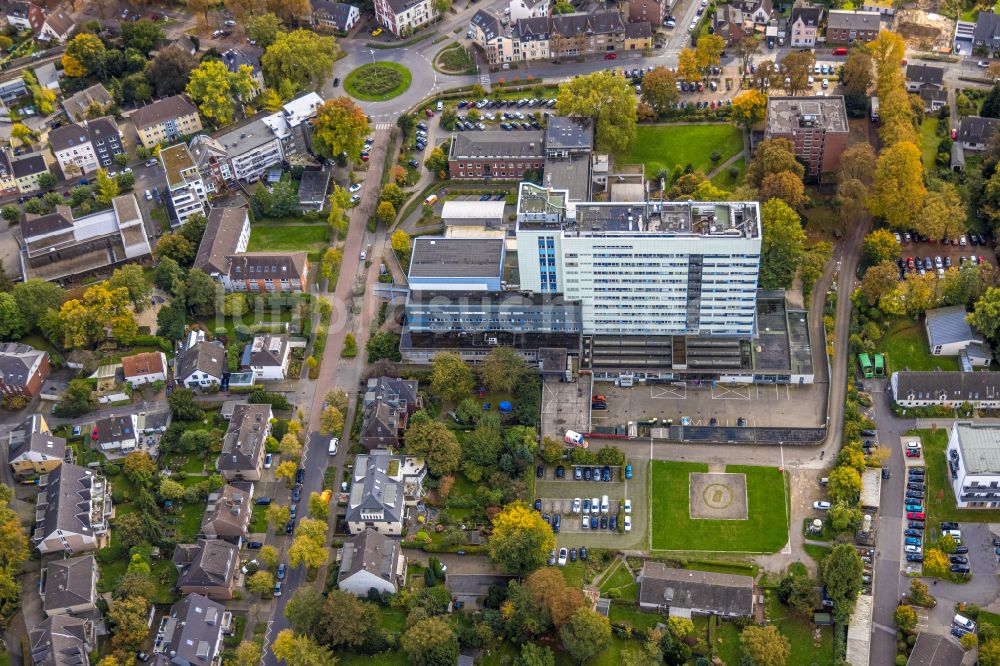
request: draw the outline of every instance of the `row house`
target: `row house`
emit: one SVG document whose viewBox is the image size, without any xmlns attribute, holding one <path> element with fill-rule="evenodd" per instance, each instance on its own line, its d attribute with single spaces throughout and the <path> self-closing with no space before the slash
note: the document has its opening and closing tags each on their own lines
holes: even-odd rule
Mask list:
<svg viewBox="0 0 1000 666">
<path fill-rule="evenodd" d="M 36 504 L 36 524 L 32 539 L 41 554 L 64 552 L 70 554 L 97 550 L 109 542 L 109 526 L 108 521 L 112 514 L 112 499 L 111 488 L 105 477 L 94 470 L 64 462 L 42 478 Z"/>
<path fill-rule="evenodd" d="M 221 281 L 223 275 L 228 275 L 230 268 L 230 257 L 246 251 L 250 237 L 250 226 L 248 209 L 241 207 L 216 207 L 211 209 L 207 221 L 205 232 L 200 243 L 193 267 L 202 271 L 212 277 Z"/>
<path fill-rule="evenodd" d="M 267 293 L 274 292 L 303 292 L 307 289 L 309 264 L 306 252 L 247 252 L 229 257 L 229 272 L 221 277 L 223 285 L 227 292 Z"/>
<path fill-rule="evenodd" d="M 49 134 L 50 145 L 62 172 L 67 179 L 93 172 L 101 168 L 108 169 L 115 166 L 114 156 L 125 152 L 120 131 L 114 118 L 109 116 L 81 122 L 80 124 L 71 124 L 52 130 Z"/>
<path fill-rule="evenodd" d="M 97 598 L 96 587 L 99 575 L 96 560 L 92 554 L 84 556 L 52 561 L 43 569 L 39 585 L 39 594 L 42 600 L 42 608 L 48 618 L 59 615 L 84 614 L 95 610 Z"/>
<path fill-rule="evenodd" d="M 841 10 L 831 10 L 828 14 L 826 33 L 827 44 L 848 43 L 856 41 L 864 43 L 874 40 L 878 35 L 881 29 L 881 15 L 877 12 Z"/>
<path fill-rule="evenodd" d="M 794 48 L 814 48 L 817 40 L 820 22 L 823 16 L 823 6 L 800 6 L 793 8 L 790 23 L 790 46 Z"/>
</svg>

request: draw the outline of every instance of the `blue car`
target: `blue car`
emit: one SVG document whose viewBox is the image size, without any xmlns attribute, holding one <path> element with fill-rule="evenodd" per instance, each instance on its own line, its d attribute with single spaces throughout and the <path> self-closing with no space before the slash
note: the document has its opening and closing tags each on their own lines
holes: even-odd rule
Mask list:
<svg viewBox="0 0 1000 666">
<path fill-rule="evenodd" d="M 561 522 L 559 514 L 555 514 L 552 518 L 552 529 L 554 533 L 558 533 L 560 528 L 560 524 Z"/>
<path fill-rule="evenodd" d="M 598 529 L 599 525 L 599 521 L 597 516 L 592 516 L 590 519 L 590 528 L 593 529 Z"/>
<path fill-rule="evenodd" d="M 906 504 L 906 512 L 923 512 L 924 510 L 922 506 L 917 504 Z"/>
<path fill-rule="evenodd" d="M 632 477 L 632 466 L 630 465 L 626 465 L 624 474 L 626 479 L 631 479 Z"/>
<path fill-rule="evenodd" d="M 611 470 L 610 466 L 604 466 L 602 470 L 601 476 L 601 480 L 605 482 L 611 482 Z"/>
<path fill-rule="evenodd" d="M 298 502 L 301 498 L 301 486 L 297 485 L 293 488 L 292 495 L 292 501 Z"/>
<path fill-rule="evenodd" d="M 922 546 L 922 539 L 915 537 L 907 537 L 905 540 L 905 544 L 910 545 Z"/>
<path fill-rule="evenodd" d="M 542 507 L 542 500 L 540 499 L 536 499 L 534 503 L 534 506 L 535 510 L 540 512 Z"/>
<path fill-rule="evenodd" d="M 278 565 L 276 572 L 276 577 L 279 581 L 285 579 L 287 569 L 286 564 L 282 563 Z"/>
<path fill-rule="evenodd" d="M 591 481 L 592 479 L 592 469 L 589 467 L 587 467 L 583 469 L 583 477 L 585 481 Z"/>
<path fill-rule="evenodd" d="M 591 505 L 591 501 L 588 497 L 582 500 L 582 513 L 586 514 L 590 514 Z M 998 548 L 998 553 L 1000 553 L 1000 548 Z"/>
</svg>

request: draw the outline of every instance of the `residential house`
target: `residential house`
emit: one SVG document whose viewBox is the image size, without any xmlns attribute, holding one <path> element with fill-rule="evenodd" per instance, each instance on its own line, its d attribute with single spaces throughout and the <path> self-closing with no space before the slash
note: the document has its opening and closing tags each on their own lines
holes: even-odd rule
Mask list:
<svg viewBox="0 0 1000 666">
<path fill-rule="evenodd" d="M 165 173 L 172 213 L 178 224 L 183 224 L 192 216 L 197 214 L 204 215 L 207 207 L 207 191 L 198 168 L 186 145 L 179 143 L 160 151 L 159 157 Z"/>
<path fill-rule="evenodd" d="M 39 587 L 39 593 L 42 600 L 42 608 L 48 617 L 67 614 L 82 614 L 96 609 L 98 572 L 96 560 L 92 554 L 78 557 L 52 561 L 43 569 Z"/>
<path fill-rule="evenodd" d="M 828 43 L 870 42 L 876 38 L 881 29 L 880 13 L 876 12 L 845 10 L 830 10 L 828 13 L 826 33 L 826 39 Z"/>
<path fill-rule="evenodd" d="M 890 385 L 894 402 L 902 408 L 937 406 L 957 408 L 967 404 L 976 409 L 989 409 L 1000 407 L 1000 372 L 983 371 L 971 372 L 949 371 L 899 371 L 891 374 Z"/>
<path fill-rule="evenodd" d="M 228 127 L 215 135 L 215 142 L 222 148 L 224 157 L 228 165 L 229 176 L 225 180 L 244 180 L 249 183 L 258 181 L 268 169 L 281 163 L 284 158 L 281 137 L 274 132 L 263 116 L 257 116 L 243 123 Z"/>
<path fill-rule="evenodd" d="M 253 97 L 260 93 L 265 84 L 261 60 L 265 49 L 250 45 L 243 45 L 236 48 L 231 48 L 221 54 L 222 61 L 226 66 L 229 72 L 234 73 L 238 72 L 242 66 L 250 67 L 251 78 L 253 83 L 250 96 Z"/>
<path fill-rule="evenodd" d="M 28 629 L 28 642 L 30 649 L 30 655 L 33 666 L 90 666 L 89 655 L 97 646 L 96 632 L 92 622 L 87 619 L 74 617 L 67 615 L 56 615 L 45 619 L 40 623 Z"/>
<path fill-rule="evenodd" d="M 741 5 L 741 9 L 745 17 L 752 23 L 756 25 L 761 26 L 768 24 L 774 14 L 774 11 L 771 0 L 742 0 Z"/>
<path fill-rule="evenodd" d="M 87 119 L 88 111 L 100 109 L 99 115 L 106 114 L 108 110 L 114 103 L 112 96 L 102 83 L 98 83 L 64 99 L 63 107 L 70 119 L 75 122 L 81 122 Z"/>
<path fill-rule="evenodd" d="M 55 62 L 47 62 L 33 69 L 34 73 L 40 87 L 46 89 L 52 90 L 59 93 L 61 89 L 59 81 L 63 78 L 63 72 L 55 67 Z"/>
<path fill-rule="evenodd" d="M 925 317 L 925 328 L 930 353 L 934 356 L 960 356 L 966 359 L 970 366 L 988 366 L 992 360 L 992 351 L 985 337 L 973 329 L 967 320 L 967 313 L 964 306 L 960 305 L 927 310 Z"/>
<path fill-rule="evenodd" d="M 508 5 L 510 22 L 515 23 L 518 21 L 529 18 L 547 17 L 551 11 L 551 4 L 550 0 L 510 0 Z"/>
<path fill-rule="evenodd" d="M 509 62 L 513 59 L 513 42 L 510 36 L 510 31 L 502 27 L 499 18 L 492 12 L 480 9 L 476 13 L 471 20 L 468 33 L 469 38 L 484 52 L 487 62 L 494 64 Z"/>
<path fill-rule="evenodd" d="M 7 396 L 22 396 L 30 398 L 38 395 L 43 383 L 48 376 L 50 370 L 48 353 L 22 343 L 8 342 L 0 344 L 0 394 Z"/>
<path fill-rule="evenodd" d="M 652 28 L 650 22 L 631 22 L 624 25 L 624 51 L 638 51 L 652 48 Z"/>
<path fill-rule="evenodd" d="M 49 173 L 49 169 L 41 152 L 36 152 L 10 158 L 10 164 L 17 191 L 23 194 L 35 192 L 41 189 L 40 178 L 43 174 Z"/>
<path fill-rule="evenodd" d="M 714 34 L 725 39 L 728 45 L 734 45 L 741 41 L 745 35 L 753 35 L 753 26 L 748 17 L 744 16 L 742 9 L 736 3 L 718 6 L 713 20 Z"/>
<path fill-rule="evenodd" d="M 130 193 L 112 199 L 112 208 L 74 219 L 68 206 L 57 205 L 54 212 L 44 215 L 27 215 L 15 234 L 21 246 L 21 269 L 25 279 L 36 278 L 59 282 L 94 274 L 105 273 L 122 264 L 140 262 L 151 256 L 152 252 L 141 212 L 134 195 Z"/>
<path fill-rule="evenodd" d="M 159 144 L 172 142 L 183 136 L 192 135 L 203 129 L 197 108 L 183 95 L 175 95 L 151 103 L 138 109 L 130 117 L 136 129 L 141 144 L 150 150 Z"/>
<path fill-rule="evenodd" d="M 0 195 L 6 195 L 18 193 L 18 188 L 11 162 L 11 153 L 9 148 L 0 149 Z"/>
<path fill-rule="evenodd" d="M 973 35 L 973 46 L 986 49 L 990 53 L 1000 50 L 1000 16 L 991 9 L 978 12 Z"/>
<path fill-rule="evenodd" d="M 438 13 L 432 0 L 374 0 L 375 17 L 378 23 L 397 37 L 405 37 L 413 33 L 416 29 L 437 19 Z"/>
<path fill-rule="evenodd" d="M 48 14 L 37 36 L 37 40 L 45 42 L 51 41 L 61 43 L 67 41 L 77 24 L 70 14 L 61 10 L 57 10 Z"/>
<path fill-rule="evenodd" d="M 327 194 L 331 177 L 331 170 L 322 169 L 308 169 L 303 172 L 299 185 L 298 198 L 299 209 L 306 211 L 322 211 L 327 202 Z"/>
<path fill-rule="evenodd" d="M 45 21 L 44 9 L 33 2 L 22 0 L 7 0 L 3 5 L 2 13 L 8 24 L 19 30 L 26 30 L 36 33 L 41 29 Z"/>
<path fill-rule="evenodd" d="M 100 168 L 107 169 L 115 167 L 114 156 L 125 152 L 121 140 L 121 134 L 114 118 L 107 116 L 75 124 L 65 125 L 49 132 L 49 142 L 54 155 L 64 175 L 68 179 L 93 172 Z"/>
<path fill-rule="evenodd" d="M 401 541 L 384 535 L 372 529 L 365 529 L 348 540 L 340 550 L 337 584 L 340 589 L 360 597 L 366 597 L 372 588 L 380 593 L 395 594 L 405 582 L 406 559 L 401 552 Z"/>
<path fill-rule="evenodd" d="M 248 211 L 246 207 L 213 207 L 208 216 L 206 229 L 199 246 L 193 267 L 221 281 L 224 275 L 229 275 L 230 263 L 229 257 L 245 252 L 250 239 L 250 227 Z"/>
<path fill-rule="evenodd" d="M 924 101 L 924 109 L 925 113 L 933 113 L 938 111 L 947 104 L 947 90 L 942 86 L 938 86 L 931 84 L 926 84 L 919 89 L 918 96 Z"/>
<path fill-rule="evenodd" d="M 961 119 L 958 134 L 958 141 L 964 150 L 980 152 L 986 150 L 992 141 L 1000 123 L 999 119 L 975 116 L 966 116 Z"/>
<path fill-rule="evenodd" d="M 137 354 L 123 357 L 121 362 L 125 381 L 133 388 L 137 388 L 145 384 L 149 384 L 159 381 L 167 381 L 167 364 L 165 354 L 161 352 L 142 352 Z"/>
<path fill-rule="evenodd" d="M 222 451 L 217 459 L 216 468 L 227 481 L 260 481 L 263 471 L 266 445 L 265 441 L 271 433 L 273 414 L 270 404 L 240 404 L 235 407 L 224 438 Z"/>
<path fill-rule="evenodd" d="M 200 134 L 193 138 L 189 145 L 189 149 L 203 178 L 207 190 L 210 194 L 223 189 L 236 182 L 228 160 L 228 154 L 224 146 L 216 139 L 204 134 Z"/>
<path fill-rule="evenodd" d="M 937 86 L 941 86 L 943 82 L 944 68 L 927 65 L 911 63 L 906 66 L 905 75 L 905 84 L 907 92 L 918 92 L 925 84 L 931 84 Z"/>
<path fill-rule="evenodd" d="M 259 334 L 254 336 L 253 340 L 245 346 L 241 360 L 241 368 L 252 371 L 255 381 L 268 381 L 285 379 L 288 369 L 290 358 L 290 348 L 287 334 Z"/>
<path fill-rule="evenodd" d="M 823 16 L 823 6 L 797 6 L 792 9 L 790 24 L 790 46 L 794 48 L 815 48 L 819 30 L 819 26 Z"/>
<path fill-rule="evenodd" d="M 227 367 L 226 349 L 220 341 L 205 341 L 203 332 L 196 332 L 192 331 L 179 362 L 175 362 L 175 381 L 180 384 L 189 388 L 206 388 L 210 386 L 220 384 Z"/>
<path fill-rule="evenodd" d="M 219 539 L 231 542 L 239 546 L 248 534 L 248 528 L 252 510 L 252 484 L 244 484 L 249 488 L 245 490 L 234 485 L 227 485 L 220 491 L 209 495 L 206 510 L 202 521 L 200 533 L 209 539 Z"/>
<path fill-rule="evenodd" d="M 356 457 L 352 482 L 345 518 L 351 533 L 358 534 L 369 528 L 385 535 L 401 536 L 405 515 L 405 506 L 415 504 L 424 494 L 422 483 L 426 473 L 426 467 L 422 460 L 403 455 L 392 455 L 389 450 L 378 449 Z"/>
<path fill-rule="evenodd" d="M 163 616 L 157 629 L 152 649 L 155 666 L 216 666 L 221 665 L 224 635 L 232 632 L 232 615 L 220 604 L 200 594 L 189 594 L 171 606 L 169 614 Z"/>
<path fill-rule="evenodd" d="M 193 56 L 198 52 L 198 47 L 189 35 L 182 34 L 170 40 L 166 48 L 175 48 Z"/>
<path fill-rule="evenodd" d="M 47 474 L 63 463 L 66 451 L 66 440 L 52 434 L 43 415 L 39 413 L 27 417 L 19 427 L 11 431 L 8 438 L 8 462 L 16 478 L 20 479 Z"/>
<path fill-rule="evenodd" d="M 959 643 L 948 636 L 922 631 L 918 633 L 916 641 L 906 662 L 906 666 L 959 666 L 965 663 L 964 659 L 966 654 L 962 647 Z"/>
<path fill-rule="evenodd" d="M 665 19 L 668 15 L 671 4 L 668 0 L 629 0 L 628 9 L 628 22 L 644 22 L 659 26 L 664 24 Z"/>
<path fill-rule="evenodd" d="M 141 438 L 136 424 L 137 414 L 131 414 L 122 416 L 113 416 L 101 418 L 96 421 L 92 435 L 93 444 L 99 446 L 102 451 L 120 451 L 125 454 L 136 449 Z"/>
<path fill-rule="evenodd" d="M 971 422 L 955 421 L 950 430 L 946 454 L 949 465 L 951 483 L 958 508 L 987 508 L 994 509 L 1000 507 L 1000 469 L 996 463 L 1000 458 L 1000 427 L 990 424 Z"/>
<path fill-rule="evenodd" d="M 543 130 L 530 130 L 516 133 L 488 130 L 483 132 L 461 133 L 453 136 L 449 152 L 449 172 L 452 179 L 483 180 L 523 180 L 528 171 L 542 171 L 545 155 Z"/>
<path fill-rule="evenodd" d="M 768 97 L 765 126 L 765 138 L 788 138 L 794 143 L 796 156 L 806 165 L 806 175 L 819 180 L 823 174 L 835 172 L 839 167 L 841 153 L 847 148 L 849 131 L 844 96 L 787 97 L 775 96 Z"/>
<path fill-rule="evenodd" d="M 182 595 L 199 594 L 214 600 L 228 600 L 233 598 L 234 591 L 242 582 L 239 550 L 236 545 L 217 539 L 198 539 L 195 544 L 179 544 L 175 546 L 173 560 L 179 574 L 175 585 Z"/>
<path fill-rule="evenodd" d="M 69 555 L 96 550 L 106 545 L 109 539 L 108 520 L 112 514 L 111 488 L 105 477 L 94 470 L 64 462 L 42 478 L 36 504 L 36 525 L 32 539 L 41 553 L 65 552 Z"/>
<path fill-rule="evenodd" d="M 357 22 L 360 18 L 360 13 L 358 7 L 346 3 L 329 0 L 310 0 L 311 8 L 311 21 L 313 26 L 332 30 L 341 33 L 347 33 Z"/>
<path fill-rule="evenodd" d="M 306 252 L 246 252 L 228 257 L 230 264 L 229 273 L 222 276 L 223 285 L 227 292 L 267 293 L 274 292 L 303 292 L 307 289 L 309 264 Z"/>
<path fill-rule="evenodd" d="M 29 91 L 23 75 L 16 75 L 0 80 L 0 100 L 6 104 L 10 104 L 19 98 L 27 95 Z"/>
<path fill-rule="evenodd" d="M 397 378 L 381 377 L 369 379 L 363 403 L 364 414 L 360 436 L 360 442 L 367 450 L 398 447 L 406 429 L 409 417 L 420 408 L 421 403 L 417 390 L 418 382 L 414 380 L 405 380 Z"/>
<path fill-rule="evenodd" d="M 639 607 L 643 609 L 665 612 L 670 616 L 689 617 L 695 614 L 728 618 L 752 617 L 754 612 L 754 577 L 748 576 L 670 568 L 662 562 L 645 561 L 639 579 Z"/>
</svg>

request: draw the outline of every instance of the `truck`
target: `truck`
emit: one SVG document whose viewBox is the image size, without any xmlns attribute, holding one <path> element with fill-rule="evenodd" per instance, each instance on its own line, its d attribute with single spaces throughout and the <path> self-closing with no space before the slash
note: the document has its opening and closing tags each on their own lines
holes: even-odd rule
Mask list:
<svg viewBox="0 0 1000 666">
<path fill-rule="evenodd" d="M 564 443 L 583 448 L 589 448 L 589 443 L 582 434 L 571 430 L 567 430 L 564 437 Z"/>
</svg>

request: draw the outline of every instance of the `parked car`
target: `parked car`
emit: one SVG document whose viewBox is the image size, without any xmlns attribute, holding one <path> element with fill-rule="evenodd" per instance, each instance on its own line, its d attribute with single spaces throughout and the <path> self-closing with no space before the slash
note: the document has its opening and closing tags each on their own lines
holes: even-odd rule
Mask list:
<svg viewBox="0 0 1000 666">
<path fill-rule="evenodd" d="M 556 514 L 552 516 L 552 529 L 554 533 L 558 533 L 560 529 L 561 521 L 560 514 Z"/>
<path fill-rule="evenodd" d="M 286 575 L 287 568 L 286 564 L 282 563 L 278 565 L 276 572 L 276 577 L 279 581 L 284 579 Z"/>
<path fill-rule="evenodd" d="M 265 469 L 270 469 L 272 466 L 273 457 L 272 454 L 268 453 L 267 455 L 266 453 L 264 465 Z"/>
<path fill-rule="evenodd" d="M 581 498 L 574 498 L 572 508 L 572 513 L 581 513 L 581 509 L 582 505 Z"/>
<path fill-rule="evenodd" d="M 909 553 L 922 554 L 922 547 L 915 545 L 904 545 L 904 552 Z"/>
<path fill-rule="evenodd" d="M 536 468 L 536 478 L 540 478 L 539 479 L 543 478 L 544 474 L 544 466 L 539 464 Z"/>
<path fill-rule="evenodd" d="M 610 482 L 612 479 L 612 475 L 610 466 L 605 465 L 602 469 L 601 474 L 601 480 L 605 482 Z"/>
<path fill-rule="evenodd" d="M 925 514 L 921 511 L 907 511 L 907 518 L 911 520 L 925 520 Z"/>
<path fill-rule="evenodd" d="M 916 546 L 922 545 L 922 539 L 915 537 L 907 537 L 905 540 L 905 544 L 912 545 L 918 545 Z"/>
<path fill-rule="evenodd" d="M 970 567 L 966 565 L 956 564 L 952 564 L 950 567 L 950 571 L 955 573 L 966 574 L 970 574 Z"/>
<path fill-rule="evenodd" d="M 949 559 L 952 564 L 961 564 L 968 565 L 969 561 L 968 557 L 959 555 L 952 555 Z"/>
<path fill-rule="evenodd" d="M 537 511 L 541 511 L 542 505 L 542 500 L 537 498 L 534 502 L 534 509 Z"/>
<path fill-rule="evenodd" d="M 585 481 L 591 481 L 592 479 L 592 471 L 590 467 L 585 467 L 583 470 L 583 477 Z"/>
<path fill-rule="evenodd" d="M 959 525 L 957 522 L 947 521 L 941 521 L 940 524 L 940 529 L 945 530 L 955 529 L 959 529 Z"/>
<path fill-rule="evenodd" d="M 632 477 L 632 467 L 630 464 L 625 466 L 625 470 L 624 474 L 626 479 L 631 479 Z"/>
<path fill-rule="evenodd" d="M 923 562 L 924 559 L 922 554 L 914 553 L 908 553 L 906 556 L 906 560 L 910 562 Z"/>
<path fill-rule="evenodd" d="M 568 556 L 568 550 L 565 548 L 560 548 L 558 556 L 558 565 L 562 566 L 566 565 Z"/>
<path fill-rule="evenodd" d="M 829 510 L 831 507 L 831 503 L 827 501 L 814 501 L 813 505 L 814 509 L 821 510 Z"/>
<path fill-rule="evenodd" d="M 565 476 L 565 469 L 564 467 L 560 465 L 561 466 L 557 466 L 555 471 L 555 475 L 557 479 L 563 479 Z"/>
<path fill-rule="evenodd" d="M 623 504 L 623 510 L 626 515 L 630 515 L 632 511 L 632 504 L 630 499 L 624 499 Z"/>
<path fill-rule="evenodd" d="M 922 513 L 923 509 L 922 505 L 916 504 L 907 503 L 904 509 L 908 512 Z"/>
<path fill-rule="evenodd" d="M 582 501 L 582 513 L 589 514 L 591 510 L 591 500 L 588 498 L 584 498 Z M 540 500 L 537 501 L 540 502 Z"/>
</svg>

